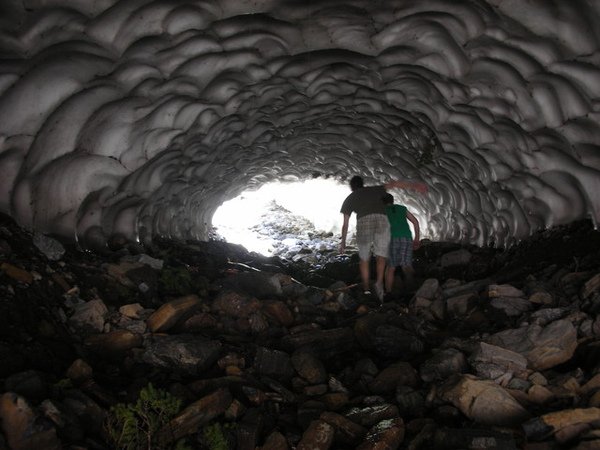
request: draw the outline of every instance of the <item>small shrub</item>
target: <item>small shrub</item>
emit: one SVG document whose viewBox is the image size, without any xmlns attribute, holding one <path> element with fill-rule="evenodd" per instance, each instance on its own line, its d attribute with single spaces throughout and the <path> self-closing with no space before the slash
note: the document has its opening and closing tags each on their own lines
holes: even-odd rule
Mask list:
<svg viewBox="0 0 600 450">
<path fill-rule="evenodd" d="M 226 424 L 222 425 L 216 422 L 215 423 L 209 424 L 203 427 L 202 432 L 201 441 L 208 450 L 228 450 L 231 448 L 228 436 L 234 428 L 234 424 Z"/>
<path fill-rule="evenodd" d="M 106 429 L 111 442 L 118 450 L 167 450 L 171 448 L 171 444 L 163 444 L 155 440 L 157 434 L 179 411 L 181 407 L 181 401 L 167 392 L 155 388 L 150 384 L 140 391 L 139 397 L 135 404 L 126 404 L 120 403 L 111 407 L 106 423 Z M 178 442 L 177 448 L 182 450 L 182 448 Z"/>
</svg>

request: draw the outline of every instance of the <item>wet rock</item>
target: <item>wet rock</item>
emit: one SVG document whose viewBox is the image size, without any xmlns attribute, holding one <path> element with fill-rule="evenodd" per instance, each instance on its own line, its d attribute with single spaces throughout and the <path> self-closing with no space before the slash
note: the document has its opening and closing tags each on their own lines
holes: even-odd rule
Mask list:
<svg viewBox="0 0 600 450">
<path fill-rule="evenodd" d="M 397 449 L 404 440 L 405 428 L 402 418 L 397 418 L 382 421 L 370 430 L 362 443 L 357 448 L 357 450 Z"/>
<path fill-rule="evenodd" d="M 330 424 L 322 420 L 316 420 L 311 422 L 307 429 L 304 432 L 300 441 L 296 447 L 296 450 L 326 450 L 330 448 L 333 442 L 335 430 Z"/>
<path fill-rule="evenodd" d="M 369 428 L 384 420 L 398 418 L 399 414 L 397 406 L 390 404 L 381 404 L 381 405 L 353 408 L 347 413 L 345 415 L 348 419 L 365 427 Z"/>
<path fill-rule="evenodd" d="M 325 411 L 320 415 L 320 419 L 331 425 L 335 431 L 335 441 L 343 444 L 350 445 L 362 441 L 368 430 L 364 427 L 340 414 L 329 411 Z"/>
</svg>

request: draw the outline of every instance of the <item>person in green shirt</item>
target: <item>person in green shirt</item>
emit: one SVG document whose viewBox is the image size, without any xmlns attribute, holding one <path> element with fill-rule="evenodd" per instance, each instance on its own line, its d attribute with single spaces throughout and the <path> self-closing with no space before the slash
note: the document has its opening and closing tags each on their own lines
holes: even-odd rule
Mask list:
<svg viewBox="0 0 600 450">
<path fill-rule="evenodd" d="M 385 213 L 385 206 L 381 200 L 388 189 L 397 188 L 406 189 L 422 193 L 428 192 L 428 187 L 425 183 L 406 180 L 393 180 L 381 185 L 369 186 L 364 186 L 363 177 L 356 175 L 350 181 L 351 194 L 347 196 L 342 205 L 340 211 L 343 215 L 343 223 L 341 233 L 340 254 L 344 254 L 350 217 L 353 212 L 356 216 L 356 239 L 359 256 L 359 270 L 364 294 L 370 295 L 370 267 L 371 255 L 375 255 L 376 265 L 376 281 L 374 285 L 375 294 L 379 300 L 383 302 L 384 292 L 384 279 L 386 264 L 386 258 L 389 250 L 390 236 L 389 223 Z"/>
<path fill-rule="evenodd" d="M 400 266 L 403 270 L 405 286 L 411 288 L 414 281 L 413 253 L 420 245 L 420 230 L 419 223 L 415 216 L 407 210 L 406 206 L 402 205 L 394 204 L 394 196 L 388 193 L 382 196 L 382 200 L 385 206 L 385 211 L 390 224 L 391 234 L 391 241 L 389 246 L 388 263 L 385 272 L 385 287 L 386 293 L 391 293 L 395 279 L 395 273 L 396 267 Z M 414 229 L 414 240 L 409 225 L 409 220 L 412 224 Z"/>
</svg>

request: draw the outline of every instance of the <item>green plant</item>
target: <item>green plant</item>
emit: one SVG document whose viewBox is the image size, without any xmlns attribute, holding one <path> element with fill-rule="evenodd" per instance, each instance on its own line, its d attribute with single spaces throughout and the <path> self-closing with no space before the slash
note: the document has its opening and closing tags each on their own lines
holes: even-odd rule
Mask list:
<svg viewBox="0 0 600 450">
<path fill-rule="evenodd" d="M 142 389 L 135 404 L 126 404 L 120 403 L 110 408 L 106 423 L 106 429 L 110 440 L 117 450 L 166 450 L 171 448 L 171 444 L 163 444 L 155 439 L 159 430 L 166 426 L 169 422 L 179 411 L 181 407 L 181 401 L 167 392 L 154 388 L 152 384 L 148 384 L 148 386 Z M 183 450 L 178 443 L 176 448 Z"/>
<path fill-rule="evenodd" d="M 60 390 L 63 390 L 73 388 L 73 383 L 71 379 L 67 378 L 65 378 L 58 380 L 54 385 L 54 387 Z"/>
<path fill-rule="evenodd" d="M 228 439 L 226 435 L 234 428 L 234 424 L 226 424 L 222 425 L 216 422 L 214 423 L 205 425 L 202 430 L 202 440 L 209 450 L 227 450 L 230 448 Z"/>
<path fill-rule="evenodd" d="M 187 269 L 183 267 L 166 267 L 161 272 L 159 280 L 159 285 L 163 292 L 184 295 L 190 293 L 192 290 L 192 281 L 191 276 Z"/>
</svg>

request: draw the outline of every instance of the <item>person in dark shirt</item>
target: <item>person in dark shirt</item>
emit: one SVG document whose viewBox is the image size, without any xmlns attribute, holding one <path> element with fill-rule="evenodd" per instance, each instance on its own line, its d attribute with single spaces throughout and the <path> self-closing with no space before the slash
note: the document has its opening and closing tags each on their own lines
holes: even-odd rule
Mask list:
<svg viewBox="0 0 600 450">
<path fill-rule="evenodd" d="M 422 193 L 427 192 L 427 185 L 421 182 L 403 181 L 391 181 L 382 185 L 370 186 L 365 187 L 362 177 L 354 176 L 350 182 L 351 193 L 344 201 L 341 208 L 343 219 L 340 253 L 345 253 L 347 234 L 350 217 L 353 211 L 357 216 L 356 229 L 356 238 L 359 254 L 359 268 L 363 290 L 366 294 L 370 294 L 370 276 L 369 269 L 371 254 L 375 255 L 376 261 L 376 281 L 374 287 L 375 293 L 381 302 L 383 301 L 384 291 L 384 277 L 387 257 L 391 238 L 389 221 L 385 212 L 385 206 L 381 199 L 387 193 L 387 189 L 396 188 L 410 189 Z"/>
<path fill-rule="evenodd" d="M 413 257 L 413 251 L 420 247 L 420 230 L 419 223 L 415 216 L 403 205 L 394 204 L 394 197 L 388 193 L 381 198 L 385 206 L 385 211 L 390 224 L 391 236 L 387 266 L 385 272 L 385 289 L 386 293 L 392 293 L 395 276 L 396 267 L 400 266 L 403 272 L 405 285 L 406 288 L 411 288 L 414 280 Z M 410 228 L 408 222 L 412 223 L 414 231 L 414 239 Z"/>
</svg>

